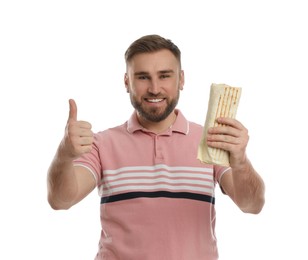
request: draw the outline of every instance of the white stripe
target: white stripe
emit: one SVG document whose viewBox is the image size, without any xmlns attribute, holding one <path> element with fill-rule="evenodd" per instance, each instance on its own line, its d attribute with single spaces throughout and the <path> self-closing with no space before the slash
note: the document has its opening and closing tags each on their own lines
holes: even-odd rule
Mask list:
<svg viewBox="0 0 308 260">
<path fill-rule="evenodd" d="M 115 181 L 114 182 L 105 184 L 107 188 L 108 187 L 113 187 L 113 186 L 129 184 L 134 183 L 147 184 L 151 184 L 155 185 L 157 183 L 161 182 L 165 182 L 172 185 L 173 184 L 181 184 L 192 185 L 190 184 L 203 185 L 208 186 L 213 188 L 214 187 L 213 182 L 197 180 L 177 179 L 176 180 L 167 178 L 158 178 L 154 179 L 129 179 L 125 180 Z"/>
<path fill-rule="evenodd" d="M 147 178 L 163 177 L 172 178 L 185 178 L 192 179 L 197 178 L 205 180 L 211 180 L 213 177 L 210 175 L 198 173 L 190 173 L 184 172 L 186 173 L 180 172 L 176 172 L 174 173 L 166 171 L 158 171 L 156 172 L 130 172 L 118 173 L 117 175 L 113 175 L 107 174 L 104 173 L 102 181 L 105 179 L 108 181 L 119 180 L 117 179 L 128 178 L 138 178 L 142 177 Z"/>
<path fill-rule="evenodd" d="M 189 126 L 189 122 L 187 120 L 187 132 L 184 134 L 188 135 L 190 129 Z"/>
<path fill-rule="evenodd" d="M 134 191 L 149 190 L 153 190 L 158 191 L 156 190 L 162 189 L 166 190 L 166 189 L 174 191 L 180 191 L 187 190 L 191 192 L 193 191 L 198 192 L 207 193 L 213 196 L 213 189 L 209 188 L 201 187 L 187 186 L 189 185 L 174 186 L 166 184 L 156 184 L 158 185 L 144 186 L 137 186 L 131 185 L 133 186 L 127 186 L 114 188 L 108 191 L 106 194 L 104 192 L 104 196 L 108 196 L 108 194 L 113 194 L 113 193 L 125 191 L 125 192 Z M 103 191 L 101 190 L 100 190 L 101 192 Z"/>
<path fill-rule="evenodd" d="M 103 174 L 116 174 L 121 172 L 134 171 L 155 171 L 159 169 L 163 169 L 171 172 L 176 171 L 184 171 L 206 173 L 212 173 L 214 169 L 210 168 L 196 167 L 173 167 L 162 164 L 157 164 L 159 165 L 149 166 L 138 166 L 124 167 L 114 170 L 104 170 Z"/>
<path fill-rule="evenodd" d="M 77 166 L 85 168 L 90 171 L 90 172 L 93 176 L 97 185 L 98 181 L 97 180 L 97 176 L 90 167 L 84 165 L 82 164 L 76 163 L 72 165 L 75 166 L 73 167 Z"/>
<path fill-rule="evenodd" d="M 125 192 L 145 190 L 154 190 L 168 188 L 166 189 L 177 191 L 187 190 L 193 192 L 200 192 L 214 195 L 213 168 L 199 167 L 194 167 L 178 166 L 174 167 L 163 164 L 158 164 L 153 166 L 136 166 L 124 167 L 113 170 L 104 170 L 102 182 L 104 184 L 100 186 L 98 191 L 101 196 L 109 196 L 115 193 L 124 191 Z M 134 183 L 147 184 L 152 184 L 145 186 L 139 185 Z M 203 185 L 206 187 L 197 187 L 190 185 Z M 163 181 L 168 183 L 165 184 L 158 184 Z M 122 185 L 124 186 L 112 188 L 117 185 Z M 174 186 L 174 184 L 182 184 L 179 186 Z"/>
<path fill-rule="evenodd" d="M 230 167 L 229 167 L 225 169 L 221 174 L 220 178 L 218 182 L 220 183 L 221 181 L 222 176 L 228 171 L 232 168 Z"/>
</svg>

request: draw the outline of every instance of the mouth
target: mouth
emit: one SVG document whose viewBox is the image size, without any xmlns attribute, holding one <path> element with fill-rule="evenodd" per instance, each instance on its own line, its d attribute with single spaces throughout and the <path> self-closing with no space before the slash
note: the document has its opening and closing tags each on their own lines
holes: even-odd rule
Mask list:
<svg viewBox="0 0 308 260">
<path fill-rule="evenodd" d="M 158 103 L 163 101 L 165 99 L 163 98 L 145 98 L 146 101 L 150 103 Z"/>
</svg>

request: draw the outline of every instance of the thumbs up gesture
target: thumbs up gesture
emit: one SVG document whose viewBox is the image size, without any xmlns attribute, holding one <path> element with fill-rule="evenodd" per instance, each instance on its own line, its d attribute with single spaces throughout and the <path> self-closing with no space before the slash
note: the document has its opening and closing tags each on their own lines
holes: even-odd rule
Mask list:
<svg viewBox="0 0 308 260">
<path fill-rule="evenodd" d="M 63 153 L 71 159 L 75 159 L 82 155 L 82 154 L 90 152 L 92 148 L 92 144 L 94 140 L 93 136 L 92 127 L 90 123 L 85 121 L 77 121 L 77 106 L 74 100 L 70 98 L 69 103 L 69 115 L 66 126 L 65 133 L 62 143 Z"/>
</svg>

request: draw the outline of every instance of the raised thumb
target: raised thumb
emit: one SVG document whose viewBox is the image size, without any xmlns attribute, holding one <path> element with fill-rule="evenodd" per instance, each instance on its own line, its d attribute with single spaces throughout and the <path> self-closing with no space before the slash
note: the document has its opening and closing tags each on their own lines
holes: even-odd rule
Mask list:
<svg viewBox="0 0 308 260">
<path fill-rule="evenodd" d="M 72 120 L 77 121 L 77 107 L 76 103 L 73 99 L 69 99 L 69 116 L 68 120 Z"/>
</svg>

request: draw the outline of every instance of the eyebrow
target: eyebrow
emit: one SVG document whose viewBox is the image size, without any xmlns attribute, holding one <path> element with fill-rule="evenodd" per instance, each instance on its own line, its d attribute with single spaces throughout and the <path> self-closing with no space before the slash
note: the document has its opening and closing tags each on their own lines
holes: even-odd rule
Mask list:
<svg viewBox="0 0 308 260">
<path fill-rule="evenodd" d="M 161 74 L 174 73 L 174 70 L 170 69 L 168 70 L 164 70 L 158 71 L 158 74 Z M 138 71 L 140 72 L 135 72 L 134 75 L 136 76 L 145 75 L 149 75 L 149 73 L 145 71 Z"/>
<path fill-rule="evenodd" d="M 159 71 L 159 74 L 174 73 L 175 72 L 171 69 L 167 70 L 165 70 Z"/>
</svg>

